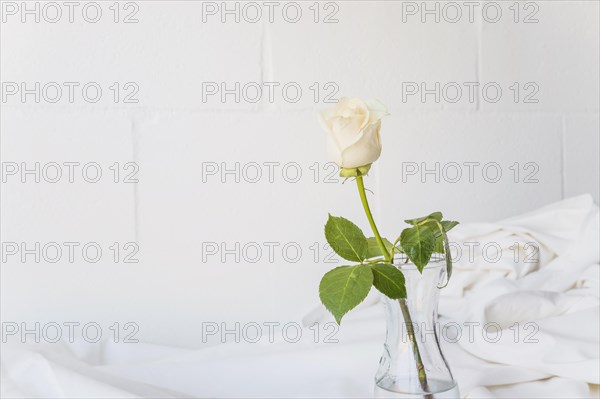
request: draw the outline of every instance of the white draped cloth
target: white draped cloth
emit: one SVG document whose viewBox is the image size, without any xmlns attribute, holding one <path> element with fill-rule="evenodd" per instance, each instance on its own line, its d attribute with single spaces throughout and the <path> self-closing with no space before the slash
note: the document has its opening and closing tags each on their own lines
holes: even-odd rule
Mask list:
<svg viewBox="0 0 600 399">
<path fill-rule="evenodd" d="M 494 223 L 458 225 L 450 234 L 457 261 L 449 286 L 442 291 L 440 310 L 442 324 L 463 327 L 460 339 L 442 341 L 444 351 L 464 398 L 575 398 L 598 397 L 600 380 L 600 320 L 599 211 L 590 196 L 581 196 L 550 205 L 525 215 Z M 373 395 L 374 376 L 384 337 L 383 310 L 376 295 L 372 295 L 348 316 L 336 337 L 337 344 L 303 340 L 294 344 L 280 339 L 273 343 L 226 343 L 193 350 L 142 344 L 86 344 L 2 345 L 1 397 L 95 397 L 112 398 L 163 397 L 368 397 Z M 331 317 L 320 307 L 312 311 L 303 319 L 306 335 L 313 337 L 312 323 L 331 321 Z M 481 326 L 491 326 L 484 335 Z M 474 326 L 470 337 L 466 326 Z"/>
</svg>

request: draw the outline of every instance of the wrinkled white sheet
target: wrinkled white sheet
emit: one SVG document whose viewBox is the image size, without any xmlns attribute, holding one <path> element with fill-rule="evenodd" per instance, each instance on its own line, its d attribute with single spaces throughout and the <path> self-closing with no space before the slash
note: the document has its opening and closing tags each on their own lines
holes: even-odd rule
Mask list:
<svg viewBox="0 0 600 399">
<path fill-rule="evenodd" d="M 575 398 L 598 397 L 600 380 L 600 318 L 599 213 L 590 196 L 581 196 L 548 206 L 531 213 L 496 223 L 461 225 L 452 231 L 451 238 L 462 250 L 449 286 L 443 290 L 440 305 L 441 322 L 464 326 L 468 323 L 495 323 L 503 329 L 498 342 L 490 342 L 495 330 L 491 329 L 486 341 L 479 326 L 468 340 L 466 328 L 458 342 L 443 341 L 444 350 L 465 398 Z M 2 345 L 1 397 L 120 397 L 370 397 L 373 391 L 373 379 L 384 336 L 383 312 L 376 295 L 372 295 L 348 317 L 338 335 L 339 343 L 333 344 L 303 340 L 295 344 L 279 340 L 274 343 L 231 343 L 211 346 L 200 350 L 188 350 L 141 344 L 49 344 L 38 346 Z M 317 321 L 331 321 L 324 309 L 315 309 L 303 319 L 306 327 Z M 539 254 L 531 253 L 531 243 L 538 243 Z M 476 248 L 469 260 L 468 244 Z M 482 249 L 488 242 L 487 255 L 482 257 Z M 496 260 L 495 251 L 502 248 L 501 257 Z"/>
</svg>

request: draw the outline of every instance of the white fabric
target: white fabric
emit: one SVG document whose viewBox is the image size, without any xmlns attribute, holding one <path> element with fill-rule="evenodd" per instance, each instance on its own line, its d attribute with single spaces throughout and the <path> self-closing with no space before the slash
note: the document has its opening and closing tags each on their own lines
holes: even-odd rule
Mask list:
<svg viewBox="0 0 600 399">
<path fill-rule="evenodd" d="M 456 343 L 443 342 L 445 352 L 460 387 L 461 395 L 468 398 L 512 398 L 597 397 L 600 382 L 599 219 L 598 208 L 589 196 L 582 196 L 548 206 L 531 213 L 497 223 L 460 225 L 451 234 L 451 241 L 458 243 L 478 242 L 481 249 L 487 242 L 499 243 L 503 256 L 495 263 L 483 258 L 480 249 L 472 261 L 464 254 L 455 266 L 454 275 L 448 287 L 443 290 L 440 305 L 441 321 L 463 325 L 467 322 L 496 323 L 503 328 L 500 340 L 494 343 L 485 340 L 479 328 L 470 340 L 462 338 Z M 294 345 L 280 339 L 274 343 L 231 343 L 212 346 L 199 350 L 188 350 L 140 344 L 69 345 L 49 344 L 34 347 L 2 345 L 2 397 L 236 397 L 370 397 L 373 392 L 373 379 L 384 336 L 383 312 L 376 296 L 371 296 L 347 318 L 337 336 L 338 344 L 316 343 L 304 339 Z M 304 319 L 306 327 L 317 321 L 326 322 L 332 319 L 321 308 L 309 313 Z M 532 242 L 539 243 L 539 256 L 535 262 L 526 262 L 523 246 Z M 533 331 L 524 327 L 526 322 L 535 322 L 539 329 L 534 335 L 538 343 L 525 343 L 524 338 Z M 509 328 L 518 322 L 520 326 L 518 344 L 514 340 L 515 328 Z M 519 260 L 515 262 L 515 243 L 520 244 Z M 303 333 L 312 338 L 313 332 L 307 328 Z"/>
</svg>

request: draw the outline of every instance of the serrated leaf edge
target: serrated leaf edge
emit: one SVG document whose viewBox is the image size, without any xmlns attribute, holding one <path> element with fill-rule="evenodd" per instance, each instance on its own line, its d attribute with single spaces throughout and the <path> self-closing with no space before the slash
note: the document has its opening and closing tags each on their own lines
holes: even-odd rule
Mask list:
<svg viewBox="0 0 600 399">
<path fill-rule="evenodd" d="M 324 302 L 322 298 L 321 294 L 323 290 L 320 282 L 319 287 L 319 298 L 322 304 L 334 317 L 339 326 L 342 319 L 348 312 L 356 307 L 365 300 L 368 294 L 358 302 L 354 307 L 350 309 L 339 317 L 339 318 L 335 315 L 333 313 L 327 306 Z M 349 267 L 353 268 L 351 274 L 356 270 L 361 267 L 365 267 L 369 269 L 372 274 L 372 270 L 367 266 L 361 264 L 353 266 L 347 265 L 339 266 L 329 271 L 322 277 L 321 282 L 322 282 L 324 277 L 328 274 L 336 270 Z M 343 288 L 347 288 L 350 278 L 348 278 L 346 282 L 346 286 Z M 344 295 L 347 290 L 344 289 Z M 342 300 L 340 303 L 344 301 L 342 296 Z M 371 286 L 373 283 L 371 280 Z"/>
<path fill-rule="evenodd" d="M 406 286 L 404 285 L 402 286 L 397 284 L 394 279 L 389 278 L 388 276 L 383 273 L 379 272 L 378 275 L 384 276 L 386 280 L 391 282 L 394 285 L 399 288 L 399 290 L 404 292 L 404 296 L 402 296 L 398 298 L 392 298 L 382 291 L 376 286 L 373 284 L 378 291 L 387 296 L 391 299 L 395 299 L 406 298 Z M 404 279 L 404 277 L 401 271 L 391 264 L 374 264 L 376 265 L 371 265 L 371 268 L 373 272 L 374 279 L 375 281 L 375 271 L 377 271 L 377 266 L 384 265 L 390 266 L 399 271 L 402 275 Z"/>
<path fill-rule="evenodd" d="M 356 251 L 354 247 L 351 243 L 347 238 L 345 234 L 343 234 L 342 230 L 338 227 L 336 223 L 334 223 L 334 229 L 335 227 L 356 256 L 359 262 L 361 262 L 365 260 L 364 256 L 359 255 Z M 337 217 L 330 214 L 329 215 L 329 219 L 343 219 L 347 221 L 355 226 L 360 230 L 354 223 L 349 220 L 342 217 Z M 345 259 L 343 256 L 336 252 L 338 255 Z M 325 232 L 327 232 L 326 228 L 327 224 L 325 226 Z M 333 245 L 332 247 L 330 242 L 329 244 L 332 248 L 333 250 Z M 354 260 L 352 259 L 346 259 L 349 260 Z M 366 242 L 366 237 L 365 240 Z M 334 251 L 335 253 L 335 248 Z"/>
</svg>

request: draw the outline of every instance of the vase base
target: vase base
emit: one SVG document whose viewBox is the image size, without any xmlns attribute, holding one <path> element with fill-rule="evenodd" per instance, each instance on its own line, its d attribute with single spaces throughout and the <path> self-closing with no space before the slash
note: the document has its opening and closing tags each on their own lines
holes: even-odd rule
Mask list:
<svg viewBox="0 0 600 399">
<path fill-rule="evenodd" d="M 388 379 L 384 378 L 375 385 L 374 398 L 420 399 L 459 399 L 460 397 L 458 386 L 453 382 L 433 380 L 429 380 L 428 382 L 431 393 L 419 393 L 419 388 L 409 381 L 404 381 Z"/>
</svg>

